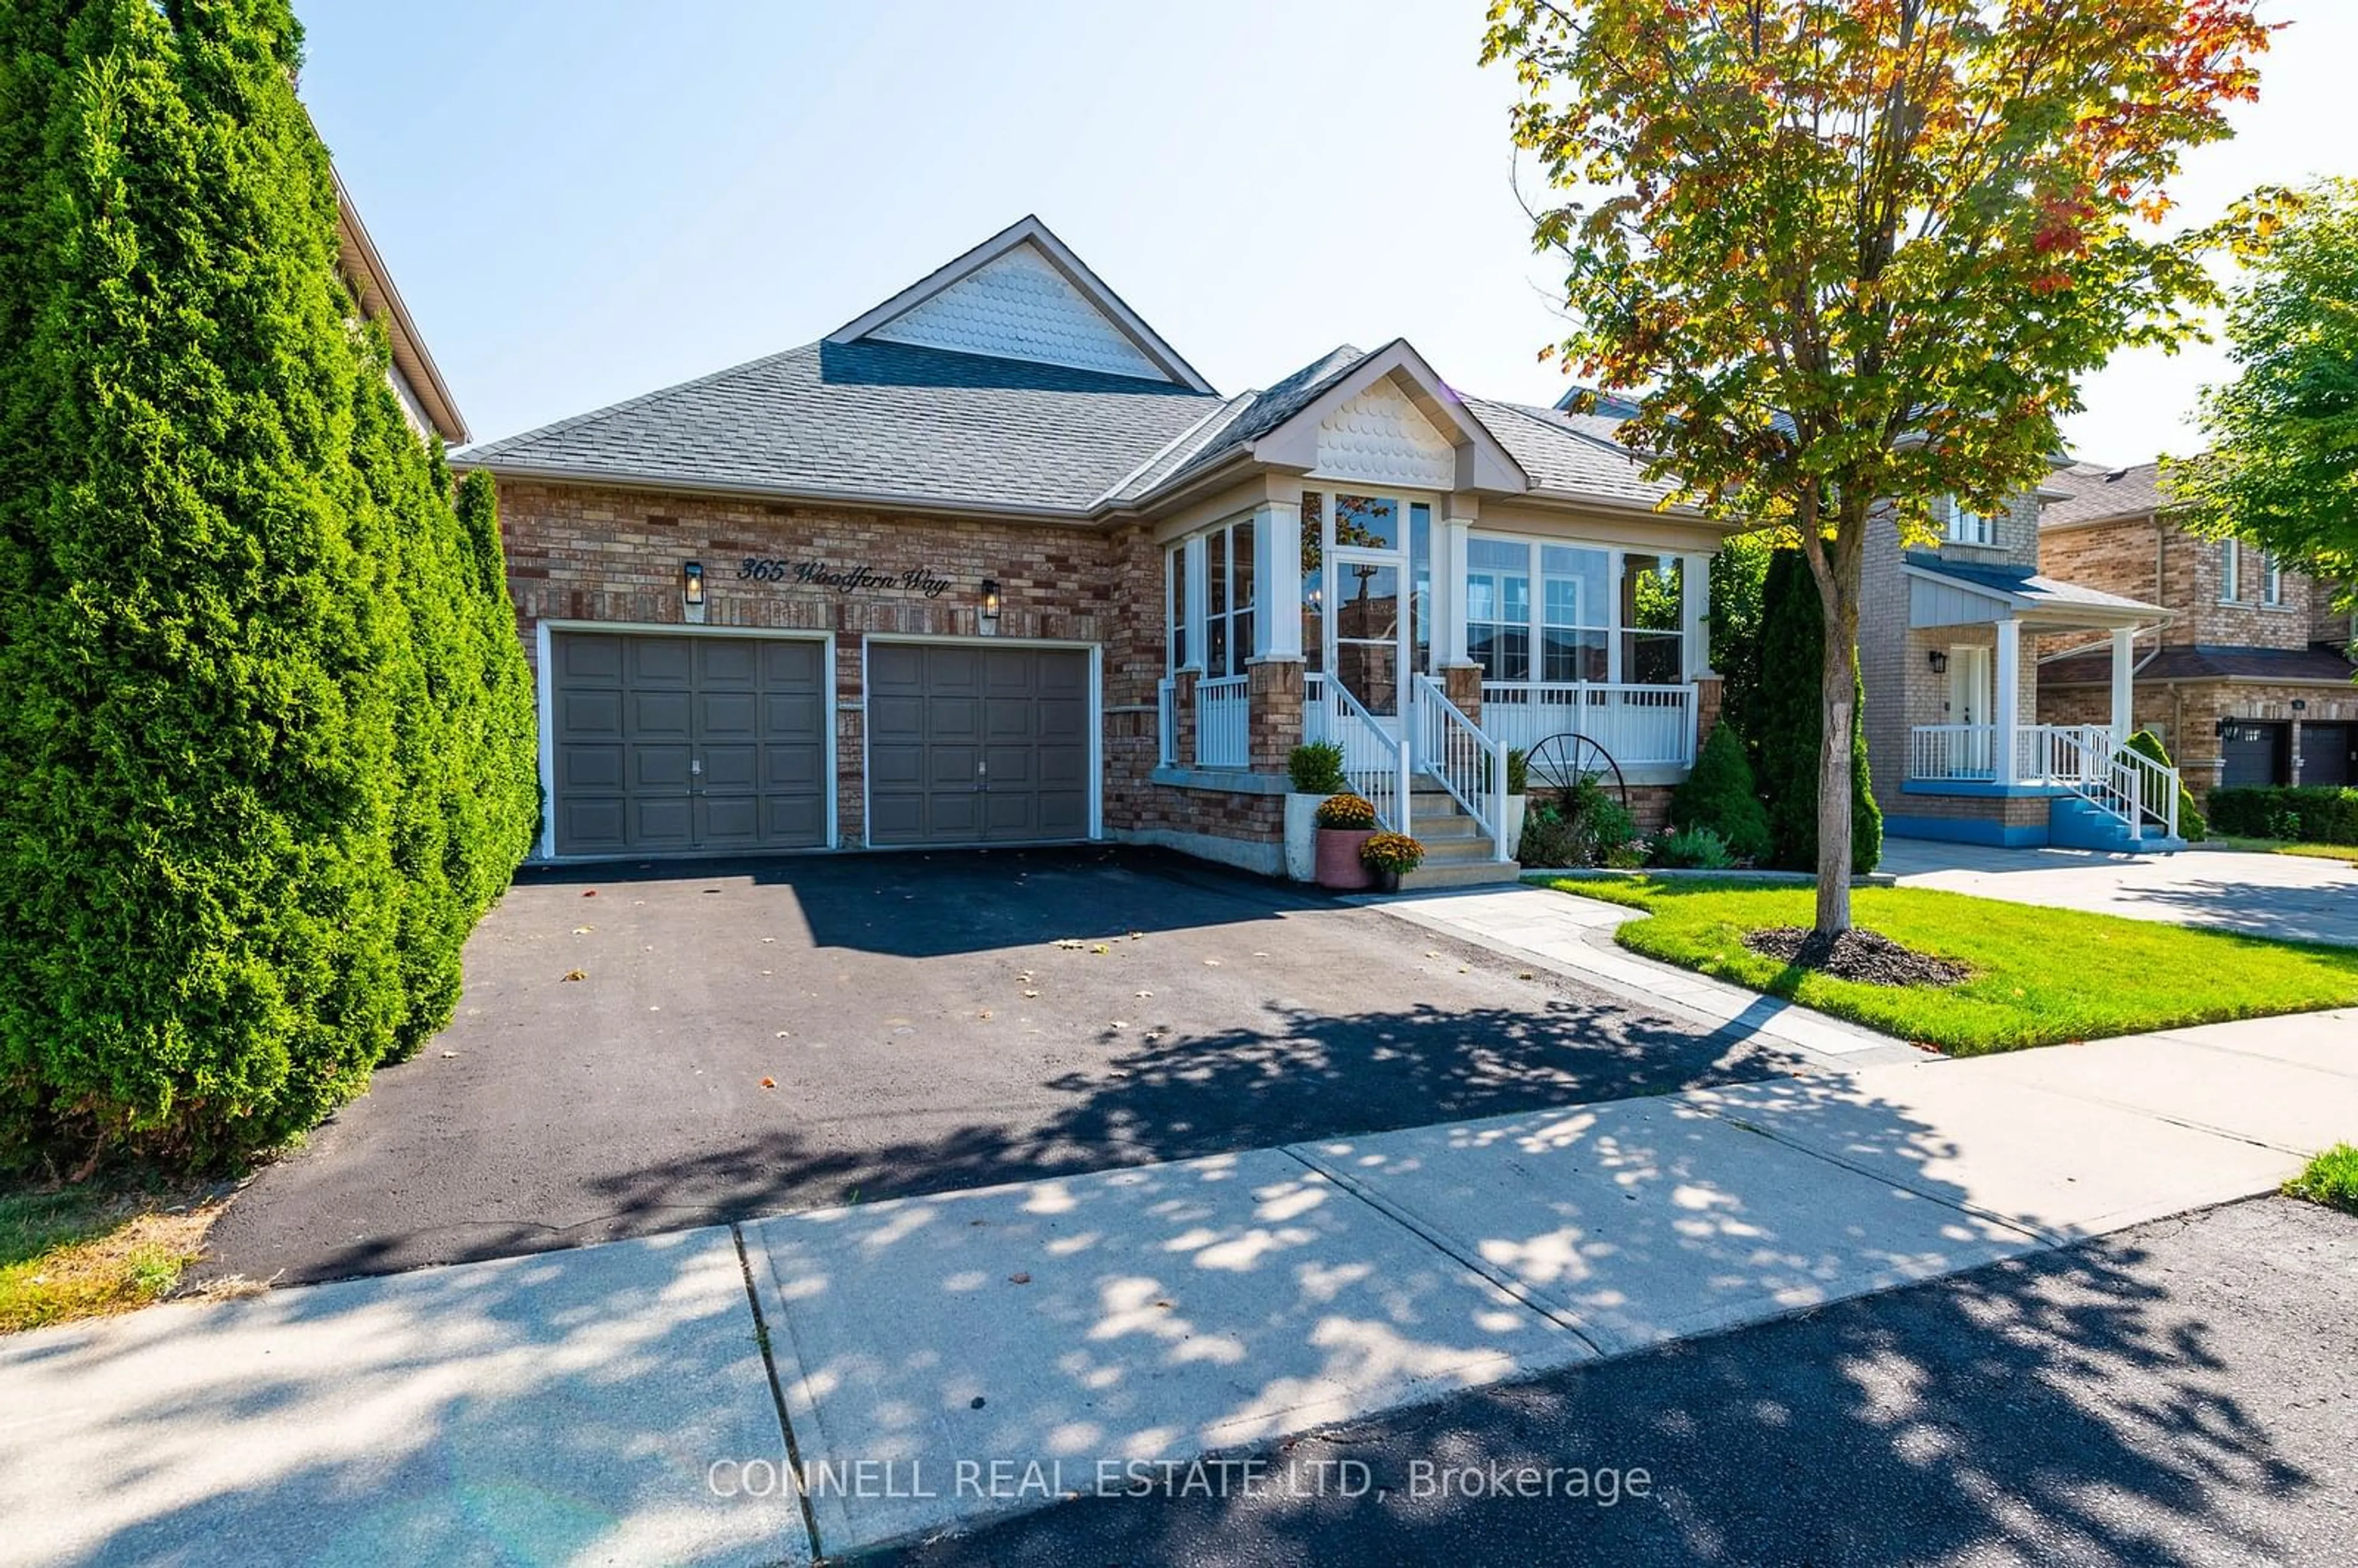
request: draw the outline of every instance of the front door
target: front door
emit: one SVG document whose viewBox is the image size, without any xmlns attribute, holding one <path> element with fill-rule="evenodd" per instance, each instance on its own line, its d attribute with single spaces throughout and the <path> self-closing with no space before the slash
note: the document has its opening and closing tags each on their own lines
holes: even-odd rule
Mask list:
<svg viewBox="0 0 2358 1568">
<path fill-rule="evenodd" d="M 1408 516 L 1397 499 L 1341 494 L 1334 496 L 1333 547 L 1325 552 L 1325 600 L 1333 611 L 1325 616 L 1325 666 L 1369 715 L 1396 728 L 1406 700 L 1405 687 L 1413 670 Z"/>
<path fill-rule="evenodd" d="M 1993 649 L 1979 645 L 1955 645 L 1950 649 L 1949 670 L 1948 724 L 1974 727 L 1960 736 L 1956 754 L 1959 770 L 1969 774 L 1994 774 L 1993 732 L 1987 728 L 1994 720 Z"/>
</svg>

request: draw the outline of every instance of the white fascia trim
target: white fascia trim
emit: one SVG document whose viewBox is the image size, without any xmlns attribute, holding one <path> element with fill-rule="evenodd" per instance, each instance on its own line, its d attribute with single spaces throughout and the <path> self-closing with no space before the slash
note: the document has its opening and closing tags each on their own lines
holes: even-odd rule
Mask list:
<svg viewBox="0 0 2358 1568">
<path fill-rule="evenodd" d="M 826 341 L 841 344 L 857 341 L 937 295 L 1020 245 L 1030 243 L 1118 327 L 1128 339 L 1173 382 L 1202 394 L 1217 395 L 1216 390 L 1034 215 L 1029 215 L 826 336 Z"/>
<path fill-rule="evenodd" d="M 1406 340 L 1401 339 L 1355 362 L 1340 379 L 1293 415 L 1248 443 L 1248 449 L 1262 462 L 1305 470 L 1314 466 L 1316 432 L 1325 419 L 1341 406 L 1397 372 L 1403 373 L 1455 428 L 1454 438 L 1474 447 L 1478 466 L 1475 483 L 1459 487 L 1523 494 L 1532 488 L 1529 474 L 1473 411 Z M 1494 471 L 1487 477 L 1500 482 L 1484 483 L 1478 468 L 1486 460 Z"/>
<path fill-rule="evenodd" d="M 2154 625 L 2171 619 L 2174 613 L 2158 606 L 2136 603 L 2105 606 L 2080 601 L 2060 602 L 2017 595 L 1982 584 L 1972 582 L 1915 563 L 1903 561 L 1901 569 L 1905 578 L 1933 581 L 2017 611 L 2028 612 L 2028 617 L 2057 616 L 2071 618 L 2106 627 Z"/>
</svg>

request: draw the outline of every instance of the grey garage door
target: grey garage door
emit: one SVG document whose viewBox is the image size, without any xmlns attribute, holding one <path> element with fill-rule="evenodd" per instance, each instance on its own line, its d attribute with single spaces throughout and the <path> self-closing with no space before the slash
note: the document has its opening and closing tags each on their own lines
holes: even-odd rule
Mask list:
<svg viewBox="0 0 2358 1568">
<path fill-rule="evenodd" d="M 691 853 L 819 847 L 827 842 L 825 644 L 814 640 L 562 633 L 552 641 L 556 849 L 558 855 Z"/>
<path fill-rule="evenodd" d="M 2222 786 L 2268 785 L 2286 784 L 2289 752 L 2289 729 L 2285 723 L 2234 719 L 2226 720 L 2222 732 L 2223 769 L 2221 778 Z"/>
<path fill-rule="evenodd" d="M 2358 725 L 2337 723 L 2304 723 L 2302 730 L 2300 784 L 2312 786 L 2342 786 L 2358 780 Z"/>
<path fill-rule="evenodd" d="M 1087 838 L 1089 831 L 1089 665 L 1087 654 L 1079 651 L 871 642 L 867 649 L 870 841 L 880 846 L 1042 842 Z"/>
</svg>

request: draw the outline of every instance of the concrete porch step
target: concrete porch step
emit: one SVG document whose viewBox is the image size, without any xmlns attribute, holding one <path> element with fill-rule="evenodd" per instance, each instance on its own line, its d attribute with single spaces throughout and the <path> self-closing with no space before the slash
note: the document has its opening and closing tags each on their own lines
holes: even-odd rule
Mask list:
<svg viewBox="0 0 2358 1568">
<path fill-rule="evenodd" d="M 1402 875 L 1399 887 L 1404 892 L 1513 883 L 1520 881 L 1522 868 L 1515 861 L 1499 862 L 1487 860 L 1440 860 L 1431 857 L 1417 871 Z"/>
<path fill-rule="evenodd" d="M 2057 796 L 2050 805 L 2049 842 L 2055 847 L 2114 853 L 2175 853 L 2187 848 L 2183 838 L 2166 837 L 2157 828 L 2148 830 L 2140 838 L 2133 838 L 2125 823 L 2092 803 L 2076 795 Z"/>
</svg>

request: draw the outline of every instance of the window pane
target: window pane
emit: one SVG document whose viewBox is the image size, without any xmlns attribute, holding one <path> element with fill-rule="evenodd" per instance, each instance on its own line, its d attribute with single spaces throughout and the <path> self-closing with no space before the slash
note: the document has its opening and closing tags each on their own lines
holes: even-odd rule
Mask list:
<svg viewBox="0 0 2358 1568">
<path fill-rule="evenodd" d="M 1207 619 L 1206 629 L 1207 644 L 1205 675 L 1207 679 L 1217 679 L 1228 673 L 1227 666 L 1228 644 L 1228 618 L 1216 616 Z"/>
<path fill-rule="evenodd" d="M 1504 626 L 1498 633 L 1499 679 L 1522 681 L 1531 679 L 1531 633 L 1526 626 Z"/>
<path fill-rule="evenodd" d="M 1645 633 L 1627 633 L 1624 638 L 1624 683 L 1646 685 L 1676 685 L 1682 682 L 1681 636 Z"/>
<path fill-rule="evenodd" d="M 1421 502 L 1411 505 L 1410 544 L 1412 588 L 1411 597 L 1411 654 L 1412 673 L 1431 673 L 1433 667 L 1431 654 L 1432 553 L 1431 507 Z"/>
<path fill-rule="evenodd" d="M 1545 546 L 1541 551 L 1541 567 L 1545 586 L 1544 610 L 1546 624 L 1605 629 L 1610 625 L 1609 553 L 1603 549 L 1564 546 Z"/>
<path fill-rule="evenodd" d="M 1530 565 L 1530 547 L 1521 542 L 1477 537 L 1468 540 L 1468 561 L 1470 568 L 1528 573 Z"/>
<path fill-rule="evenodd" d="M 1169 631 L 1169 645 L 1171 652 L 1171 667 L 1175 670 L 1188 663 L 1185 637 L 1187 621 L 1185 557 L 1184 547 L 1175 547 L 1166 552 L 1172 616 Z"/>
<path fill-rule="evenodd" d="M 1554 684 L 1580 681 L 1603 682 L 1608 679 L 1608 633 L 1603 631 L 1571 631 L 1550 628 L 1543 633 L 1541 679 Z"/>
<path fill-rule="evenodd" d="M 1338 494 L 1336 499 L 1336 546 L 1390 549 L 1401 547 L 1399 503 L 1388 498 L 1357 496 Z"/>
<path fill-rule="evenodd" d="M 1398 650 L 1392 643 L 1338 643 L 1336 650 L 1337 678 L 1372 716 L 1389 716 L 1398 712 Z"/>
<path fill-rule="evenodd" d="M 1301 502 L 1301 560 L 1302 600 L 1300 610 L 1302 644 L 1307 671 L 1319 672 L 1325 670 L 1325 599 L 1323 584 L 1323 498 L 1319 492 L 1304 492 Z"/>
<path fill-rule="evenodd" d="M 1624 556 L 1622 621 L 1623 628 L 1676 633 L 1682 626 L 1681 569 L 1679 557 L 1633 554 Z"/>
<path fill-rule="evenodd" d="M 1231 674 L 1244 675 L 1246 663 L 1257 652 L 1254 641 L 1254 611 L 1241 609 L 1233 616 L 1232 658 Z"/>
<path fill-rule="evenodd" d="M 1224 529 L 1212 532 L 1205 540 L 1207 582 L 1206 616 L 1217 617 L 1225 614 L 1229 607 L 1229 571 L 1228 552 L 1231 533 Z"/>
<path fill-rule="evenodd" d="M 1232 579 L 1234 585 L 1233 608 L 1247 609 L 1257 603 L 1255 589 L 1255 524 L 1248 520 L 1233 527 L 1232 562 Z"/>
</svg>

